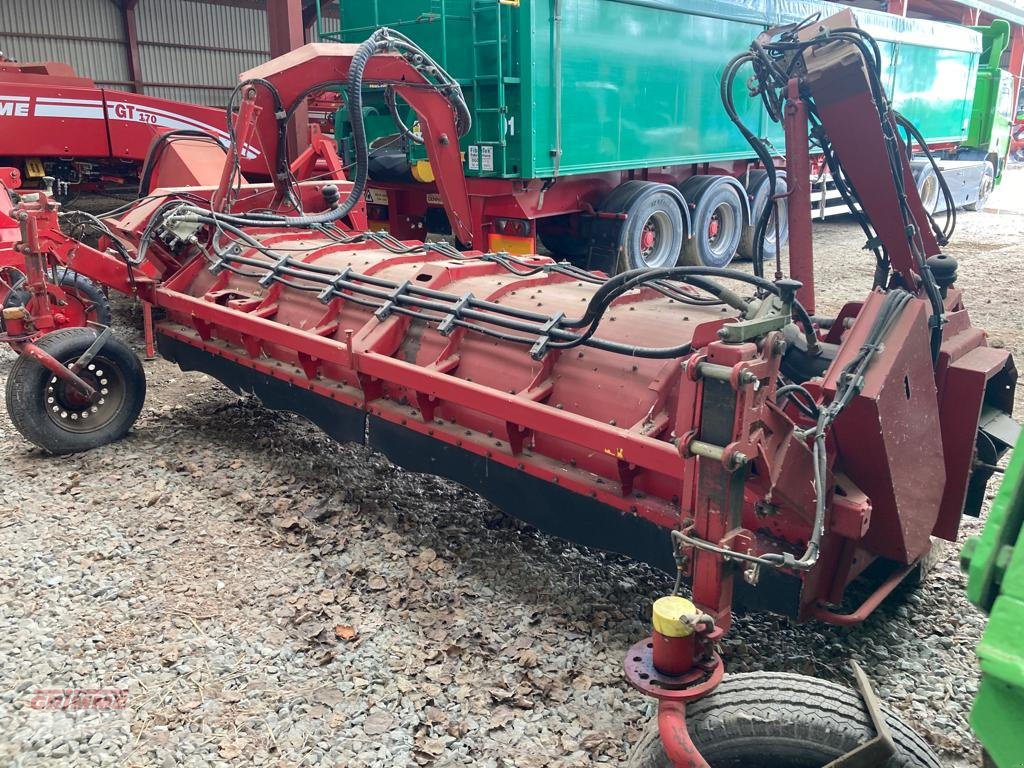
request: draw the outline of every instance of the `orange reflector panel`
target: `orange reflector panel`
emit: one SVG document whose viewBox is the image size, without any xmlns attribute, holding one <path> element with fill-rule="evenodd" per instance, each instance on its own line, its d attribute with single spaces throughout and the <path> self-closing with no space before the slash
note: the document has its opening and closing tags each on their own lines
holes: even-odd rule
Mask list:
<svg viewBox="0 0 1024 768">
<path fill-rule="evenodd" d="M 488 250 L 492 252 L 506 252 L 517 255 L 533 255 L 536 251 L 534 237 L 526 237 L 506 235 L 492 233 L 488 235 Z"/>
</svg>

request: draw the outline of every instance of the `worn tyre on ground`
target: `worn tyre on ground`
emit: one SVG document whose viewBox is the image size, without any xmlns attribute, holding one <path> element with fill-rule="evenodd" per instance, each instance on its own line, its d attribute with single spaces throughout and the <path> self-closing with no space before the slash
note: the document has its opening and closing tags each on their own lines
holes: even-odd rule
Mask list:
<svg viewBox="0 0 1024 768">
<path fill-rule="evenodd" d="M 844 686 L 814 678 L 791 674 L 759 672 L 727 676 L 713 693 L 687 707 L 687 723 L 693 742 L 712 768 L 819 768 L 874 738 L 876 734 L 860 694 Z M 941 768 L 940 763 L 923 739 L 890 711 L 883 707 L 884 715 L 896 746 L 896 754 L 880 768 Z M 631 753 L 627 766 L 631 768 L 672 768 L 658 738 L 656 719 Z"/>
<path fill-rule="evenodd" d="M 14 426 L 29 441 L 53 454 L 66 454 L 88 450 L 121 438 L 128 432 L 138 417 L 144 401 L 146 388 L 145 376 L 139 359 L 127 345 L 113 337 L 109 337 L 89 364 L 77 374 L 100 392 L 100 399 L 92 404 L 76 390 L 28 355 L 20 355 L 8 375 L 6 390 L 6 405 Z M 68 328 L 45 335 L 36 342 L 39 347 L 65 365 L 76 361 L 97 338 L 97 332 L 90 328 Z"/>
<path fill-rule="evenodd" d="M 695 266 L 726 267 L 736 255 L 746 218 L 746 209 L 736 182 L 730 177 L 697 176 L 689 178 L 681 187 L 680 191 L 692 207 L 692 234 L 683 245 L 682 263 Z"/>
<path fill-rule="evenodd" d="M 765 207 L 770 204 L 772 196 L 769 189 L 769 180 L 767 172 L 763 170 L 755 170 L 750 173 L 747 185 L 747 190 L 750 201 L 750 221 L 742 230 L 738 250 L 740 256 L 750 259 L 754 258 L 754 241 L 756 228 Z M 764 238 L 763 257 L 764 261 L 774 261 L 778 255 L 778 249 L 776 245 L 776 217 L 778 217 L 779 246 L 785 246 L 788 241 L 788 207 L 787 198 L 779 199 L 777 210 L 771 214 Z M 788 190 L 785 171 L 777 168 L 776 173 L 777 193 L 786 194 Z"/>
</svg>

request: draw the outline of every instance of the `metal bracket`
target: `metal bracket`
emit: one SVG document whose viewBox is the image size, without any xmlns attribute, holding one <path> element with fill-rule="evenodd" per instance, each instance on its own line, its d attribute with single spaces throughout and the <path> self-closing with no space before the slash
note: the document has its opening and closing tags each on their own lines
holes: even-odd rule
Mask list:
<svg viewBox="0 0 1024 768">
<path fill-rule="evenodd" d="M 337 292 L 341 283 L 347 282 L 352 271 L 351 265 L 334 276 L 328 285 L 319 293 L 317 297 L 320 302 L 325 304 L 329 303 Z"/>
<path fill-rule="evenodd" d="M 446 337 L 453 331 L 454 327 L 455 321 L 460 318 L 462 312 L 469 304 L 473 297 L 473 294 L 467 292 L 453 305 L 451 312 L 437 325 L 437 331 L 442 335 Z"/>
<path fill-rule="evenodd" d="M 551 340 L 550 334 L 553 329 L 558 326 L 565 316 L 565 314 L 561 312 L 556 315 L 552 316 L 542 327 L 540 336 L 536 343 L 531 347 L 530 356 L 535 360 L 539 360 L 546 354 L 547 346 Z"/>
<path fill-rule="evenodd" d="M 289 266 L 291 257 L 287 255 L 284 255 L 271 266 L 266 274 L 258 280 L 259 284 L 263 287 L 267 287 L 275 280 L 279 271 L 283 268 Z"/>
<path fill-rule="evenodd" d="M 406 293 L 411 286 L 411 282 L 407 280 L 390 292 L 388 299 L 381 307 L 374 312 L 375 317 L 380 321 L 386 320 L 392 313 L 398 302 L 399 297 Z"/>
<path fill-rule="evenodd" d="M 760 338 L 773 331 L 781 330 L 791 322 L 792 311 L 790 306 L 777 297 L 770 297 L 765 300 L 752 318 L 747 318 L 723 325 L 718 332 L 718 338 L 727 343 L 737 344 Z"/>
<path fill-rule="evenodd" d="M 850 666 L 854 673 L 859 690 L 877 735 L 872 739 L 826 765 L 824 768 L 873 768 L 885 764 L 895 752 L 894 742 L 881 710 L 881 704 L 874 693 L 868 678 L 857 662 L 850 660 Z"/>
<path fill-rule="evenodd" d="M 76 372 L 89 364 L 100 350 L 112 334 L 112 330 L 110 326 L 104 326 L 102 330 L 97 336 L 87 349 L 75 362 L 67 367 L 73 372 Z"/>
</svg>

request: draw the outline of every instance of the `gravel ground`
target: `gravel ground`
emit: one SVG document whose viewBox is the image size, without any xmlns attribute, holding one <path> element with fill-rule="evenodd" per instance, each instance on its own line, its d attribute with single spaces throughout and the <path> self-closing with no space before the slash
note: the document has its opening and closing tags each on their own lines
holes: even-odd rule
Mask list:
<svg viewBox="0 0 1024 768">
<path fill-rule="evenodd" d="M 651 705 L 623 684 L 619 668 L 626 647 L 646 632 L 650 600 L 668 589 L 667 577 L 628 560 L 574 547 L 524 527 L 457 485 L 398 470 L 363 447 L 338 445 L 297 417 L 265 411 L 200 374 L 184 374 L 164 361 L 146 362 L 150 390 L 143 414 L 130 438 L 84 455 L 55 459 L 27 446 L 0 412 L 0 621 L 0 764 L 11 765 L 538 766 L 618 765 L 646 723 Z M 862 663 L 885 700 L 927 737 L 951 767 L 981 764 L 966 720 L 978 679 L 973 652 L 985 621 L 968 603 L 952 546 L 922 589 L 897 595 L 859 628 L 796 625 L 765 613 L 742 615 L 723 647 L 729 670 L 788 670 L 845 681 L 850 658 Z M 990 203 L 1010 212 L 963 214 L 954 246 L 974 318 L 1023 360 L 1020 305 L 1024 251 L 1024 171 L 1016 171 Z M 859 296 L 870 282 L 871 266 L 854 225 L 840 221 L 817 226 L 820 312 L 836 311 L 845 296 Z M 125 688 L 128 698 L 124 710 L 51 712 L 30 707 L 35 689 Z M 140 349 L 134 308 L 123 302 L 117 306 L 118 327 Z M 0 375 L 6 375 L 14 356 L 0 351 Z M 968 520 L 965 535 L 981 528 Z"/>
</svg>

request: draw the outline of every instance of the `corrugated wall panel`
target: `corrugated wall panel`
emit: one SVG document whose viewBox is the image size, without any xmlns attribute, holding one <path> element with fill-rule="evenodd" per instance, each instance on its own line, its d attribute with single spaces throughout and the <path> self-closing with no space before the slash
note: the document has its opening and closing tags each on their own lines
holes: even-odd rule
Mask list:
<svg viewBox="0 0 1024 768">
<path fill-rule="evenodd" d="M 267 54 L 170 48 L 163 46 L 143 45 L 140 40 L 140 57 L 142 70 L 148 84 L 145 89 L 147 94 L 167 98 L 161 91 L 166 90 L 166 86 L 175 86 L 188 92 L 188 98 L 172 97 L 187 101 L 204 104 L 224 105 L 231 91 L 238 82 L 238 74 L 266 60 Z"/>
<path fill-rule="evenodd" d="M 101 82 L 122 84 L 129 79 L 118 11 L 110 0 L 0 0 L 4 20 L 0 24 L 0 50 L 19 61 L 61 61 L 71 65 L 81 74 Z M 62 36 L 82 39 L 58 39 Z"/>
<path fill-rule="evenodd" d="M 136 12 L 140 41 L 160 42 L 239 49 L 252 49 L 266 51 L 269 45 L 265 11 L 227 5 L 223 6 L 185 0 L 141 0 Z"/>
<path fill-rule="evenodd" d="M 163 85 L 147 86 L 146 91 L 150 95 L 212 105 L 224 105 L 237 80 L 238 74 L 268 59 L 268 35 L 265 11 L 231 6 L 220 6 L 188 1 L 141 0 L 136 13 L 141 64 L 146 82 Z M 194 85 L 219 86 L 219 89 L 190 87 Z"/>
</svg>

